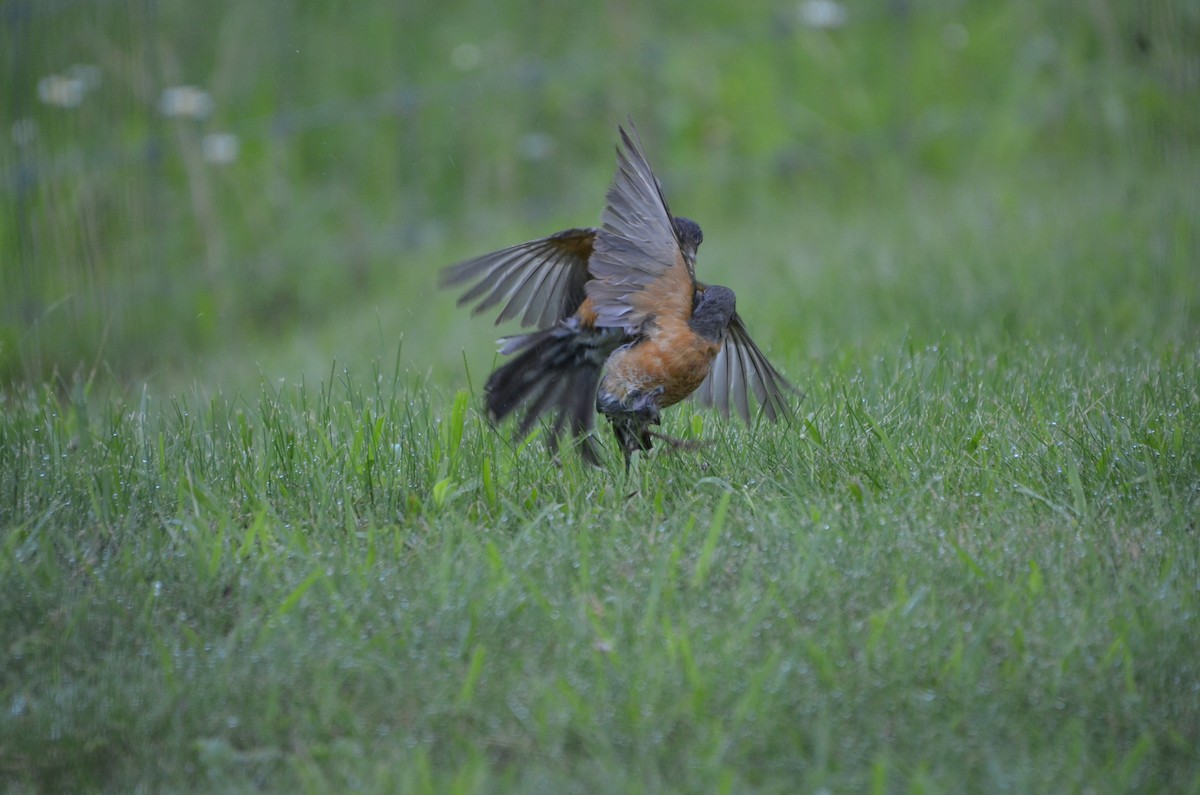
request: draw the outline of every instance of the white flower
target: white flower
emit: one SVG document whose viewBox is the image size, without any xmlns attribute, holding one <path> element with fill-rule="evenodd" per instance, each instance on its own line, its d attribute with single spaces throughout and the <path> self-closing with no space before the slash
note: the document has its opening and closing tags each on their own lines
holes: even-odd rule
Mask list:
<svg viewBox="0 0 1200 795">
<path fill-rule="evenodd" d="M 209 93 L 195 86 L 184 85 L 166 88 L 162 94 L 159 105 L 161 112 L 168 117 L 202 120 L 210 115 L 214 107 L 214 103 Z"/>
<path fill-rule="evenodd" d="M 225 132 L 207 133 L 202 140 L 202 150 L 204 159 L 208 162 L 221 165 L 231 163 L 237 159 L 240 149 L 240 140 L 236 134 Z"/>
<path fill-rule="evenodd" d="M 804 0 L 797 8 L 798 17 L 802 24 L 812 28 L 823 29 L 829 29 L 843 26 L 847 20 L 847 12 L 845 6 L 833 0 Z"/>
<path fill-rule="evenodd" d="M 78 78 L 55 74 L 42 78 L 38 83 L 38 97 L 44 104 L 65 108 L 75 108 L 81 104 L 86 90 L 86 84 Z"/>
</svg>

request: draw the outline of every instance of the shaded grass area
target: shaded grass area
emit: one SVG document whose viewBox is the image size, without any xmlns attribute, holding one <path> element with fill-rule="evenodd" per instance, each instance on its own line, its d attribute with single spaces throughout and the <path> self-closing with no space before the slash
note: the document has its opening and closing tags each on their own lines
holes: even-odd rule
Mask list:
<svg viewBox="0 0 1200 795">
<path fill-rule="evenodd" d="M 243 397 L 64 404 L 38 393 L 8 398 L 1 427 L 4 540 L 0 612 L 7 639 L 0 771 L 16 787 L 284 788 L 434 791 L 832 790 L 1196 790 L 1197 655 L 1198 364 L 1194 350 L 1095 357 L 1075 346 L 1029 346 L 1001 360 L 967 343 L 943 344 L 820 366 L 809 379 L 806 407 L 790 432 L 750 431 L 677 412 L 666 430 L 708 440 L 699 455 L 656 455 L 625 480 L 615 456 L 608 471 L 553 467 L 538 445 L 513 448 L 457 396 L 380 373 L 360 384 L 343 374 L 311 387 L 268 387 Z"/>
</svg>

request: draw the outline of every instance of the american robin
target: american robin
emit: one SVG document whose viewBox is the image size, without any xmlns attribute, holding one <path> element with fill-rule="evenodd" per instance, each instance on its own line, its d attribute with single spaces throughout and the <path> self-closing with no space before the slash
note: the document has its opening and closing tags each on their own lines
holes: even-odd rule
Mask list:
<svg viewBox="0 0 1200 795">
<path fill-rule="evenodd" d="M 521 325 L 538 327 L 535 332 L 502 339 L 501 353 L 517 356 L 493 372 L 485 385 L 486 407 L 494 422 L 524 408 L 517 432 L 524 437 L 543 414 L 552 414 L 549 437 L 552 450 L 565 424 L 579 439 L 586 462 L 600 464 L 591 433 L 596 410 L 608 417 L 623 453 L 627 472 L 633 451 L 650 451 L 654 437 L 676 445 L 685 444 L 650 429 L 660 423 L 660 411 L 690 396 L 728 416 L 731 406 L 747 424 L 752 420 L 748 393 L 753 392 L 764 416 L 771 422 L 789 414 L 785 394 L 797 392 L 769 362 L 750 337 L 735 307 L 735 294 L 727 287 L 705 285 L 695 280 L 695 258 L 704 236 L 697 222 L 671 214 L 661 188 L 635 138 L 619 127 L 616 173 L 599 228 L 576 228 L 478 257 L 443 269 L 442 286 L 475 282 L 458 300 L 459 305 L 474 303 L 474 314 L 502 305 L 496 324 L 520 316 Z"/>
</svg>

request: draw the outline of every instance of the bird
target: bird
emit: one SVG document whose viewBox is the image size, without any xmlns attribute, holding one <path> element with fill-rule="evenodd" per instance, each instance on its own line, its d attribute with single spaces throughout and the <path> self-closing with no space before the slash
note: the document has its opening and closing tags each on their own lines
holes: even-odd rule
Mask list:
<svg viewBox="0 0 1200 795">
<path fill-rule="evenodd" d="M 602 465 L 593 431 L 596 412 L 608 418 L 629 472 L 632 453 L 651 451 L 655 437 L 674 447 L 692 446 L 651 429 L 661 422 L 661 411 L 689 397 L 728 416 L 732 408 L 745 423 L 753 422 L 749 394 L 753 392 L 763 417 L 772 422 L 790 416 L 788 396 L 801 394 L 767 359 L 748 333 L 731 288 L 697 282 L 694 265 L 704 234 L 696 221 L 671 214 L 662 187 L 645 156 L 633 122 L 631 132 L 618 125 L 617 168 L 607 194 L 600 226 L 573 228 L 444 267 L 439 280 L 443 287 L 469 286 L 458 298 L 458 306 L 471 305 L 473 315 L 500 306 L 496 325 L 515 319 L 535 331 L 502 338 L 500 352 L 514 357 L 493 371 L 484 387 L 487 416 L 496 423 L 521 410 L 517 433 L 524 438 L 543 415 L 548 417 L 550 450 L 555 453 L 564 426 L 579 440 L 579 451 L 587 464 Z"/>
</svg>

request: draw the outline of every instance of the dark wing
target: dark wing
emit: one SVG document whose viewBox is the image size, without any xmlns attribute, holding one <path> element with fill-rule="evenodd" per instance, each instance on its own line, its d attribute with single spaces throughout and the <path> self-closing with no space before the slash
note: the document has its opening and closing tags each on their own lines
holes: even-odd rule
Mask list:
<svg viewBox="0 0 1200 795">
<path fill-rule="evenodd" d="M 617 148 L 617 168 L 613 183 L 607 194 L 607 204 L 602 216 L 602 226 L 597 234 L 590 269 L 593 279 L 584 287 L 597 313 L 596 326 L 636 329 L 651 315 L 676 314 L 683 319 L 690 318 L 695 285 L 692 274 L 683 256 L 672 218 L 659 184 L 639 146 L 623 128 L 619 128 L 623 146 Z"/>
<path fill-rule="evenodd" d="M 723 416 L 729 416 L 731 405 L 745 423 L 751 423 L 751 411 L 748 395 L 752 391 L 765 417 L 772 422 L 791 414 L 786 395 L 802 395 L 771 364 L 750 337 L 740 316 L 735 312 L 727 329 L 725 340 L 706 378 L 691 396 L 702 405 L 716 407 Z"/>
<path fill-rule="evenodd" d="M 588 279 L 588 261 L 592 254 L 597 229 L 583 228 L 563 231 L 549 237 L 514 246 L 453 265 L 442 270 L 439 281 L 442 287 L 469 282 L 476 283 L 458 298 L 458 306 L 478 302 L 471 313 L 479 314 L 502 302 L 502 309 L 495 323 L 499 324 L 522 314 L 521 326 L 548 327 L 558 320 L 573 314 L 585 298 L 584 285 Z"/>
</svg>

